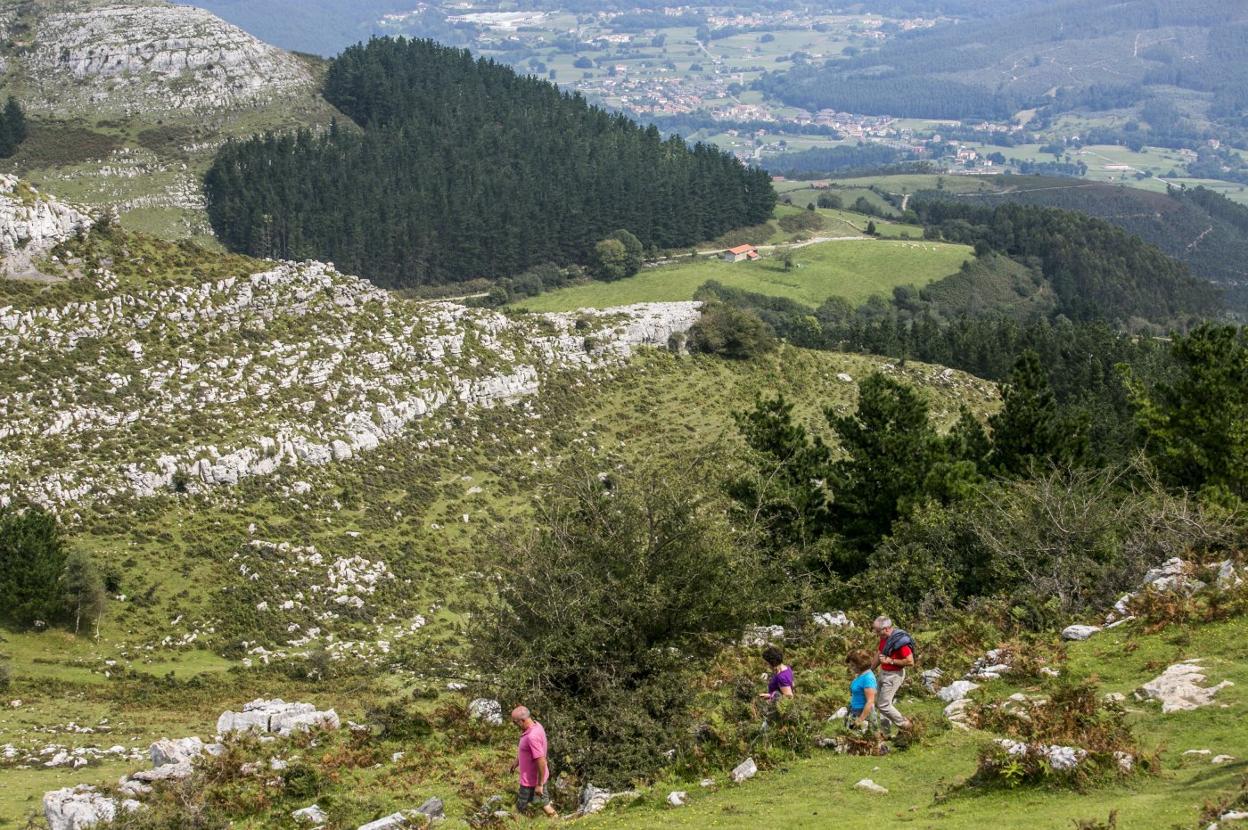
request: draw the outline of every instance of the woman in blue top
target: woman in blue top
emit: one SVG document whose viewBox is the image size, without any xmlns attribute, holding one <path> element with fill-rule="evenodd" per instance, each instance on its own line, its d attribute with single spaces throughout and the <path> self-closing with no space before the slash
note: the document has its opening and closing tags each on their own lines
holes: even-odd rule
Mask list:
<svg viewBox="0 0 1248 830">
<path fill-rule="evenodd" d="M 878 720 L 878 715 L 875 710 L 875 705 L 878 682 L 871 668 L 873 657 L 864 650 L 854 650 L 847 655 L 846 661 L 854 677 L 850 687 L 851 699 L 845 725 L 857 729 L 864 729 Z"/>
<path fill-rule="evenodd" d="M 794 676 L 791 667 L 783 664 L 783 652 L 777 646 L 767 646 L 762 653 L 762 658 L 772 670 L 772 675 L 769 681 L 767 693 L 761 693 L 759 697 L 774 703 L 779 697 L 794 697 Z"/>
</svg>

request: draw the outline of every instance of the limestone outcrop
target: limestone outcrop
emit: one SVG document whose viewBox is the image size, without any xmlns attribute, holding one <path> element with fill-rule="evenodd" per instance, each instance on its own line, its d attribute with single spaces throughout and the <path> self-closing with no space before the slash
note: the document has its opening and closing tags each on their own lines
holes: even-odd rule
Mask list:
<svg viewBox="0 0 1248 830">
<path fill-rule="evenodd" d="M 106 298 L 51 306 L 0 307 L 0 502 L 19 494 L 54 507 L 113 496 L 201 490 L 275 472 L 350 460 L 405 432 L 415 420 L 512 402 L 537 392 L 548 373 L 566 370 L 590 371 L 622 363 L 639 345 L 665 345 L 670 334 L 687 329 L 698 318 L 698 303 L 644 304 L 608 310 L 521 317 L 447 303 L 401 301 L 360 279 L 339 274 L 327 263 L 287 263 L 259 272 L 210 282 L 118 290 L 107 271 L 90 277 L 110 292 Z M 65 367 L 46 383 L 32 385 L 20 367 L 55 364 Z M 75 446 L 72 455 L 51 450 L 67 442 Z M 168 353 L 167 343 L 182 343 L 177 354 Z"/>
<path fill-rule="evenodd" d="M 89 110 L 95 116 L 144 114 L 163 111 L 209 112 L 259 106 L 281 98 L 308 93 L 316 85 L 309 69 L 299 58 L 262 42 L 205 10 L 183 5 L 116 3 L 99 7 L 55 11 L 39 19 L 29 54 L 24 56 L 26 73 L 39 79 L 28 104 L 34 111 L 69 118 Z"/>
<path fill-rule="evenodd" d="M 0 175 L 0 276 L 37 277 L 42 276 L 37 264 L 58 244 L 89 228 L 92 220 L 87 213 L 39 192 L 13 175 Z"/>
</svg>

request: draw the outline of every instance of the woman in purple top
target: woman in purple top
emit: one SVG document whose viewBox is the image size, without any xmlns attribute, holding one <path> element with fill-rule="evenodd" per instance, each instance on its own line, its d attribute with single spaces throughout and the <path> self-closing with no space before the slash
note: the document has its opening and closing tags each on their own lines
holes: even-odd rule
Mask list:
<svg viewBox="0 0 1248 830">
<path fill-rule="evenodd" d="M 759 697 L 773 702 L 782 697 L 794 697 L 794 678 L 792 668 L 783 664 L 783 652 L 777 646 L 767 646 L 762 653 L 762 657 L 773 672 L 768 685 L 768 692 L 760 694 Z"/>
</svg>

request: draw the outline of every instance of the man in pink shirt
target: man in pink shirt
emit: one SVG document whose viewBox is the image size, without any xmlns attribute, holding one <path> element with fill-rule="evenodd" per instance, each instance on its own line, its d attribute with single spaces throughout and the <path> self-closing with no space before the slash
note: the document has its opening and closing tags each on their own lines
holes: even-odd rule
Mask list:
<svg viewBox="0 0 1248 830">
<path fill-rule="evenodd" d="M 549 776 L 549 770 L 546 756 L 547 750 L 547 739 L 543 726 L 534 720 L 529 709 L 524 706 L 518 706 L 511 713 L 511 720 L 522 732 L 518 748 L 517 759 L 512 769 L 519 769 L 519 788 L 517 800 L 517 811 L 524 815 L 530 806 L 540 806 L 548 817 L 556 817 L 556 810 L 545 793 L 545 785 Z"/>
</svg>

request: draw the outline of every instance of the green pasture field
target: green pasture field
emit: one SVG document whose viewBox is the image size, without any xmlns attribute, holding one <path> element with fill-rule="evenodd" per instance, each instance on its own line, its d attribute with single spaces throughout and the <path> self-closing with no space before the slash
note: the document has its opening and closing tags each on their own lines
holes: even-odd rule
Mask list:
<svg viewBox="0 0 1248 830">
<path fill-rule="evenodd" d="M 710 280 L 753 292 L 788 298 L 815 308 L 830 297 L 839 296 L 857 304 L 874 295 L 885 295 L 899 285 L 924 285 L 956 272 L 964 261 L 973 257 L 970 247 L 922 241 L 863 240 L 825 242 L 793 250 L 795 269 L 786 272 L 780 256 L 766 256 L 758 262 L 728 263 L 718 259 L 702 258 L 649 269 L 633 277 L 615 282 L 593 282 L 566 288 L 521 301 L 517 305 L 533 311 L 569 311 L 581 308 L 603 308 L 642 302 L 691 300 L 698 288 Z"/>
</svg>

